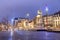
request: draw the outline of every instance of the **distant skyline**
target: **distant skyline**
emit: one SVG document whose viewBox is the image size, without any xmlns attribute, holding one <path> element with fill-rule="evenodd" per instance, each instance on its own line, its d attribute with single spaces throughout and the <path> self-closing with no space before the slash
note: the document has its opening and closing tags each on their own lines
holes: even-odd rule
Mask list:
<svg viewBox="0 0 60 40">
<path fill-rule="evenodd" d="M 26 14 L 29 13 L 29 17 L 30 19 L 34 18 L 37 14 L 37 10 L 41 10 L 43 14 L 46 14 L 46 10 L 45 9 L 47 4 L 48 10 L 49 8 L 48 13 L 50 14 L 54 13 L 58 11 L 60 11 L 60 0 L 0 0 L 0 19 L 1 21 L 3 17 L 8 17 L 9 19 L 9 20 L 15 17 L 26 17 Z"/>
</svg>

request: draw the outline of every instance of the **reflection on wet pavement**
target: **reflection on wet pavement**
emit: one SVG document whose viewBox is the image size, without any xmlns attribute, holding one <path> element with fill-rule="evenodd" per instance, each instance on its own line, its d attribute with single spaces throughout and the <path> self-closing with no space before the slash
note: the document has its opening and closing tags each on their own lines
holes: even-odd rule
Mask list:
<svg viewBox="0 0 60 40">
<path fill-rule="evenodd" d="M 10 33 L 11 35 L 11 32 L 0 32 L 0 40 L 60 40 L 60 33 L 51 32 L 41 31 L 14 31 L 13 35 L 11 37 Z"/>
</svg>

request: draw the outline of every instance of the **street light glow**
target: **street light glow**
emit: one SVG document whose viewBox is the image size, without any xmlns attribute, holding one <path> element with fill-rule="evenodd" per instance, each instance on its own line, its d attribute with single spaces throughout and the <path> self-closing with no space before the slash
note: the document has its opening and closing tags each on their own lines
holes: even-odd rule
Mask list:
<svg viewBox="0 0 60 40">
<path fill-rule="evenodd" d="M 11 22 L 12 26 L 13 24 L 14 19 L 12 17 Z"/>
<path fill-rule="evenodd" d="M 29 13 L 27 13 L 27 18 L 29 15 Z"/>
<path fill-rule="evenodd" d="M 48 11 L 48 7 L 47 6 L 45 10 L 46 10 L 47 13 Z"/>
</svg>

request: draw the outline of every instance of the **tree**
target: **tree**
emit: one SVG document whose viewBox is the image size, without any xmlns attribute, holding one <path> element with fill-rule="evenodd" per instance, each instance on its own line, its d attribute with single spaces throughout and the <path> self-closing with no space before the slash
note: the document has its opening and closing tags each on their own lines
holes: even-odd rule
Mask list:
<svg viewBox="0 0 60 40">
<path fill-rule="evenodd" d="M 3 17 L 2 19 L 2 23 L 5 25 L 9 24 L 8 23 L 8 17 Z"/>
</svg>

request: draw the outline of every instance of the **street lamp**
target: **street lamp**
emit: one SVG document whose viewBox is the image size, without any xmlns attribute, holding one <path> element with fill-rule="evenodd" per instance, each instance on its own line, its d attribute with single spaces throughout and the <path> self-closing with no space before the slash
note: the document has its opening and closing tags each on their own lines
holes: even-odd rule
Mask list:
<svg viewBox="0 0 60 40">
<path fill-rule="evenodd" d="M 28 12 L 26 15 L 26 19 L 27 17 L 29 21 L 29 18 L 30 14 Z M 27 25 L 26 26 L 28 26 L 28 24 L 30 23 L 26 22 Z M 27 31 L 29 28 L 29 27 L 26 27 Z"/>
<path fill-rule="evenodd" d="M 26 15 L 29 19 L 29 13 L 28 13 Z"/>
<path fill-rule="evenodd" d="M 46 10 L 47 13 L 48 11 L 48 7 L 47 6 L 45 10 Z"/>
<path fill-rule="evenodd" d="M 46 22 L 47 24 L 45 25 L 48 25 L 48 9 L 47 5 L 45 9 L 46 13 Z"/>
</svg>

